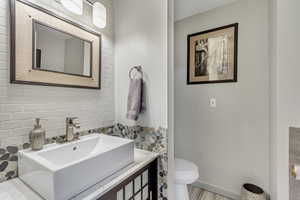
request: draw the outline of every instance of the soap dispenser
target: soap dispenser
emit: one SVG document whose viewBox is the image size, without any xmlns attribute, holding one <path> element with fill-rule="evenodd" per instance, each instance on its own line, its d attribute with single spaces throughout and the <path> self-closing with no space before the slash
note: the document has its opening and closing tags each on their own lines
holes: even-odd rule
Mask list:
<svg viewBox="0 0 300 200">
<path fill-rule="evenodd" d="M 31 147 L 33 151 L 37 151 L 43 149 L 43 145 L 45 144 L 45 130 L 41 127 L 40 122 L 40 118 L 36 118 L 36 124 L 35 124 L 33 129 L 30 133 L 29 137 L 31 145 Z"/>
</svg>

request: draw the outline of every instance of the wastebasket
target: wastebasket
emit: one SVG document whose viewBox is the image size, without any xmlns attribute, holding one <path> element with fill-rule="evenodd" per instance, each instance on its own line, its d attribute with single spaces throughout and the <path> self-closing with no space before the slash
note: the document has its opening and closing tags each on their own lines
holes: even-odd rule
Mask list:
<svg viewBox="0 0 300 200">
<path fill-rule="evenodd" d="M 257 186 L 253 184 L 247 183 L 243 185 L 241 191 L 241 200 L 266 200 L 266 195 L 263 189 L 258 186 Z"/>
</svg>

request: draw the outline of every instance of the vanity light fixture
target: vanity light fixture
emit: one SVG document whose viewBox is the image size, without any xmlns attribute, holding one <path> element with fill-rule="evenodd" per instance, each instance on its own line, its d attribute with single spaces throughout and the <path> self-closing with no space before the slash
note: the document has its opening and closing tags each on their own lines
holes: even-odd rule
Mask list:
<svg viewBox="0 0 300 200">
<path fill-rule="evenodd" d="M 61 3 L 64 7 L 65 8 L 73 13 L 74 13 L 78 15 L 82 15 L 83 13 L 83 0 L 61 0 Z"/>
<path fill-rule="evenodd" d="M 105 6 L 101 3 L 97 1 L 93 3 L 89 0 L 56 0 L 54 1 L 61 2 L 62 6 L 71 12 L 76 14 L 78 15 L 82 15 L 83 13 L 83 3 L 85 3 L 92 7 L 93 11 L 92 16 L 93 23 L 96 27 L 101 28 L 101 29 L 106 27 L 107 19 L 107 11 Z"/>
<path fill-rule="evenodd" d="M 106 8 L 103 4 L 99 2 L 95 2 L 93 5 L 93 21 L 94 25 L 98 27 L 99 28 L 105 28 L 106 26 L 106 21 L 107 15 Z"/>
</svg>

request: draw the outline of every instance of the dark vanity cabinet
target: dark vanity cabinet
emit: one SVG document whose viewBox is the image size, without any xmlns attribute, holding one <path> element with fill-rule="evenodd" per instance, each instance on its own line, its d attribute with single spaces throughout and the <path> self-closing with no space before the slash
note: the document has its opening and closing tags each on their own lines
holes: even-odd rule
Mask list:
<svg viewBox="0 0 300 200">
<path fill-rule="evenodd" d="M 158 186 L 157 188 L 158 180 L 158 172 L 157 159 L 156 159 L 148 165 L 140 170 L 130 177 L 108 192 L 98 199 L 99 200 L 157 200 L 158 198 Z"/>
</svg>

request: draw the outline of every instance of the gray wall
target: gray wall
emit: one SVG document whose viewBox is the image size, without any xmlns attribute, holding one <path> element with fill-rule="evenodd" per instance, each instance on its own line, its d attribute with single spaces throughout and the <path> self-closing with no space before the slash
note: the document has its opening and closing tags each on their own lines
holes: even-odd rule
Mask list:
<svg viewBox="0 0 300 200">
<path fill-rule="evenodd" d="M 199 166 L 200 174 L 200 182 L 209 186 L 234 194 L 239 194 L 241 185 L 245 182 L 251 182 L 259 185 L 269 192 L 269 58 L 268 49 L 269 45 L 268 34 L 269 29 L 268 0 L 244 0 L 178 21 L 175 25 L 175 155 L 193 161 Z M 187 35 L 193 33 L 233 23 L 239 22 L 238 82 L 203 85 L 186 85 L 187 53 Z M 217 108 L 209 108 L 209 98 L 217 98 Z"/>
<path fill-rule="evenodd" d="M 139 119 L 138 124 L 151 127 L 162 127 L 167 128 L 167 102 L 168 104 L 167 89 L 168 84 L 167 81 L 167 36 L 168 32 L 167 19 L 167 1 L 155 0 L 114 0 L 115 26 L 115 65 L 116 71 L 115 75 L 116 85 L 115 91 L 116 101 L 116 121 L 122 123 L 133 125 L 132 120 L 127 120 L 126 117 L 129 82 L 128 71 L 134 66 L 142 64 L 146 89 L 146 103 L 147 110 Z"/>
</svg>

